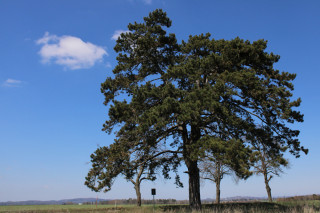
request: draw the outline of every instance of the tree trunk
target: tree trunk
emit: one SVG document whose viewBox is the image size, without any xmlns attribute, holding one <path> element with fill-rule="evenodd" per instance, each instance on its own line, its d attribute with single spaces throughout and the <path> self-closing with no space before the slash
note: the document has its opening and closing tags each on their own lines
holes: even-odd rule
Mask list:
<svg viewBox="0 0 320 213">
<path fill-rule="evenodd" d="M 269 181 L 266 173 L 264 173 L 264 177 L 266 190 L 268 195 L 268 201 L 271 202 L 272 202 L 272 200 L 271 189 L 269 185 Z"/>
<path fill-rule="evenodd" d="M 216 183 L 216 204 L 220 204 L 220 185 L 221 179 L 222 178 L 218 177 Z"/>
<path fill-rule="evenodd" d="M 141 206 L 141 199 L 140 184 L 138 183 L 135 184 L 135 188 L 137 199 L 137 206 Z"/>
<path fill-rule="evenodd" d="M 189 179 L 189 203 L 192 210 L 201 210 L 200 187 L 200 179 L 199 170 L 197 165 L 197 161 L 191 161 L 190 159 L 186 159 L 186 164 L 188 169 Z"/>
<path fill-rule="evenodd" d="M 272 200 L 271 189 L 269 185 L 269 182 L 271 178 L 272 177 L 268 178 L 268 176 L 267 167 L 264 158 L 265 160 L 264 155 L 261 155 L 261 161 L 262 169 L 264 177 L 265 185 L 268 196 L 268 201 L 271 202 L 272 202 Z"/>
<path fill-rule="evenodd" d="M 221 173 L 222 173 L 221 169 L 221 165 L 219 161 L 215 162 L 216 165 L 215 178 L 214 177 L 215 181 L 214 181 L 216 184 L 216 204 L 219 204 L 220 202 L 220 185 L 222 177 Z"/>
<path fill-rule="evenodd" d="M 191 155 L 195 151 L 189 146 L 195 142 L 200 139 L 200 129 L 195 127 L 191 126 L 191 136 L 189 139 L 188 134 L 187 126 L 184 124 L 182 124 L 182 128 L 183 132 L 182 134 L 183 142 L 183 155 L 185 163 L 188 169 L 189 181 L 189 204 L 191 209 L 197 211 L 201 210 L 200 188 L 200 172 L 197 163 L 197 158 L 193 159 L 195 157 Z"/>
</svg>

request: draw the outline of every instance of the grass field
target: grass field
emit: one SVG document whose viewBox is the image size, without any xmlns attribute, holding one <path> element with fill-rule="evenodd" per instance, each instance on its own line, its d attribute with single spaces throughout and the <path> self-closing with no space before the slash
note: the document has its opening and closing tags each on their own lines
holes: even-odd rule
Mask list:
<svg viewBox="0 0 320 213">
<path fill-rule="evenodd" d="M 288 206 L 294 206 L 301 205 L 314 206 L 320 208 L 320 200 L 308 200 L 304 201 L 302 200 L 300 201 L 284 201 L 278 202 L 276 203 L 282 204 Z"/>
<path fill-rule="evenodd" d="M 110 213 L 114 212 L 121 213 L 129 212 L 138 213 L 150 213 L 154 212 L 156 213 L 165 212 L 170 213 L 191 212 L 187 205 L 162 205 L 156 206 L 155 211 L 153 211 L 153 205 L 147 205 L 140 207 L 141 208 L 131 205 L 119 205 L 116 207 L 113 205 L 97 205 L 97 209 L 95 205 L 29 205 L 27 206 L 0 206 L 0 212 L 3 213 L 73 213 L 77 212 L 82 213 Z M 207 204 L 203 205 L 202 213 L 265 213 L 271 212 L 288 213 L 311 213 L 320 212 L 320 200 L 315 201 L 303 201 L 281 202 L 270 203 L 266 202 L 229 203 L 224 203 L 219 205 L 211 204 Z"/>
<path fill-rule="evenodd" d="M 30 212 L 35 213 L 43 213 L 48 212 L 52 213 L 65 212 L 94 212 L 98 213 L 99 212 L 118 211 L 123 209 L 124 207 L 118 204 L 116 208 L 114 205 L 98 205 L 97 207 L 94 205 L 20 205 L 18 206 L 0 206 L 0 211 L 1 213 L 6 212 L 15 213 L 19 212 L 24 213 Z M 130 208 L 134 209 L 136 207 L 133 205 L 125 205 L 125 208 L 132 209 Z"/>
</svg>

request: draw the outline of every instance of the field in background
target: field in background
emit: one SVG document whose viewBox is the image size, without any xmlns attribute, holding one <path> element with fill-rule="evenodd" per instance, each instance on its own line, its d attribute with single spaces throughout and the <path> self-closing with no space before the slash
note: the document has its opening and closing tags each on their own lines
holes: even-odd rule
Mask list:
<svg viewBox="0 0 320 213">
<path fill-rule="evenodd" d="M 267 202 L 235 202 L 223 203 L 219 205 L 213 204 L 204 204 L 203 207 L 202 213 L 250 213 L 248 212 L 257 213 L 277 212 L 282 213 L 296 213 L 305 212 L 311 213 L 320 212 L 320 200 L 309 200 L 307 201 L 290 201 L 269 203 Z M 117 208 L 113 205 L 98 205 L 97 207 L 94 205 L 30 205 L 28 206 L 0 206 L 0 212 L 3 213 L 77 213 L 75 212 L 84 213 L 116 213 L 114 212 L 123 213 L 127 212 L 138 213 L 153 213 L 153 205 L 145 205 L 139 208 L 133 205 L 117 205 Z M 156 213 L 165 212 L 169 213 L 190 212 L 188 205 L 157 205 L 154 212 Z"/>
<path fill-rule="evenodd" d="M 0 206 L 0 212 L 21 213 L 44 213 L 51 212 L 49 213 L 76 212 L 84 212 L 82 213 L 91 212 L 107 212 L 111 210 L 120 210 L 124 208 L 123 206 L 124 206 L 129 209 L 131 208 L 135 208 L 135 205 L 117 205 L 118 206 L 112 205 L 60 205 L 17 205 L 15 206 Z"/>
</svg>

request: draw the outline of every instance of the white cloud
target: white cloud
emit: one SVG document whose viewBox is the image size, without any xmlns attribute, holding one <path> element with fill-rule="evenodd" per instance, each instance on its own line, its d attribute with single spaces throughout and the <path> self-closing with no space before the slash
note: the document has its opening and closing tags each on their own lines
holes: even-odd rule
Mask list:
<svg viewBox="0 0 320 213">
<path fill-rule="evenodd" d="M 120 37 L 121 33 L 127 33 L 131 31 L 117 30 L 116 30 L 111 38 L 112 40 L 116 40 Z"/>
<path fill-rule="evenodd" d="M 24 81 L 12 79 L 8 78 L 10 79 L 8 79 L 4 82 L 3 82 L 2 86 L 7 87 L 18 87 L 22 86 L 23 82 Z"/>
<path fill-rule="evenodd" d="M 57 64 L 73 70 L 77 69 L 88 68 L 92 67 L 97 62 L 102 60 L 103 56 L 108 55 L 105 49 L 99 46 L 93 44 L 89 42 L 84 42 L 79 38 L 72 36 L 62 36 L 52 35 L 46 32 L 44 36 L 36 41 L 36 43 L 42 46 L 39 53 L 42 58 L 42 63 L 48 63 L 53 62 Z"/>
</svg>

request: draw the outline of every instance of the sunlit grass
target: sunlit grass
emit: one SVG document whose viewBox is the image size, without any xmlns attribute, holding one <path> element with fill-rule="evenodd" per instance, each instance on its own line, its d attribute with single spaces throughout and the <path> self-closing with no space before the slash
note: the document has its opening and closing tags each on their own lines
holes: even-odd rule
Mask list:
<svg viewBox="0 0 320 213">
<path fill-rule="evenodd" d="M 109 213 L 113 212 L 122 213 L 126 213 L 130 212 L 135 213 L 158 213 L 162 212 L 171 213 L 187 213 L 192 212 L 187 205 L 156 205 L 153 211 L 153 205 L 143 205 L 141 208 L 134 205 L 113 205 L 98 205 L 97 207 L 94 205 L 26 205 L 24 206 L 0 206 L 0 212 L 3 213 L 59 213 Z M 311 213 L 320 212 L 320 200 L 311 200 L 309 201 L 295 201 L 277 202 L 271 203 L 265 202 L 229 203 L 224 203 L 219 205 L 213 204 L 207 204 L 203 205 L 202 213 L 267 213 L 271 212 L 284 213 L 295 213 L 306 212 Z"/>
<path fill-rule="evenodd" d="M 294 206 L 303 205 L 312 206 L 320 208 L 320 200 L 299 200 L 295 201 L 283 201 L 277 202 L 277 203 L 289 206 Z"/>
<path fill-rule="evenodd" d="M 58 211 L 65 212 L 69 212 L 67 211 L 73 212 L 82 211 L 88 211 L 93 212 L 91 211 L 99 210 L 110 209 L 115 208 L 115 205 L 98 205 L 96 208 L 96 205 L 22 205 L 16 206 L 0 206 L 0 212 L 30 212 L 28 211 L 37 212 L 60 212 Z M 122 205 L 117 205 L 118 209 L 122 208 Z M 125 207 L 129 207 L 131 206 L 127 206 Z"/>
</svg>

